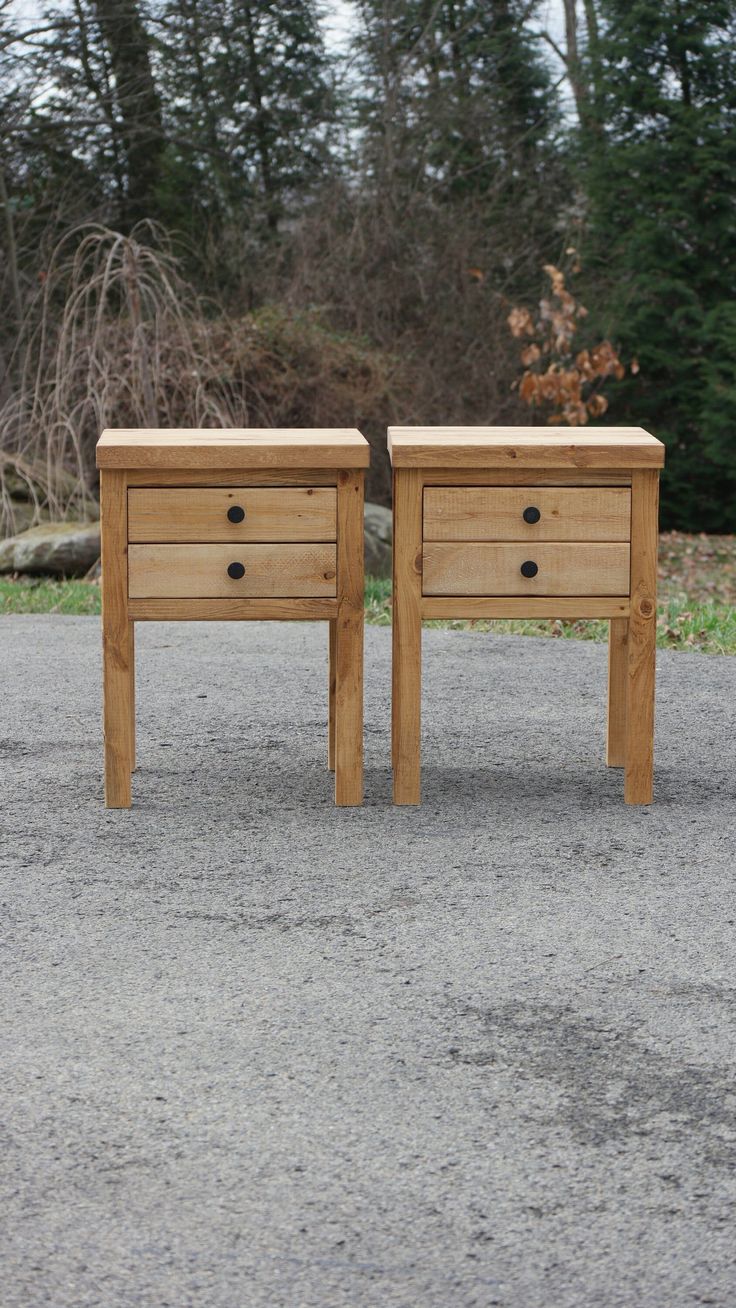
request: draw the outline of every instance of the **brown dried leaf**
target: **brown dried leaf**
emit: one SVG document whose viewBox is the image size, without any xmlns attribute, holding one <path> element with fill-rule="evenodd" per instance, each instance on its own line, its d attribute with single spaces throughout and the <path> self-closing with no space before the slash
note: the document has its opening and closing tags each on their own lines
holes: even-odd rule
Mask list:
<svg viewBox="0 0 736 1308">
<path fill-rule="evenodd" d="M 539 378 L 534 374 L 527 371 L 523 376 L 519 388 L 519 392 L 522 399 L 528 404 L 532 404 L 536 402 Z"/>
<path fill-rule="evenodd" d="M 523 349 L 520 356 L 521 363 L 526 367 L 530 366 L 538 360 L 541 356 L 541 349 L 537 344 L 533 343 Z"/>
<path fill-rule="evenodd" d="M 587 401 L 587 409 L 589 414 L 594 417 L 602 416 L 607 410 L 608 406 L 608 399 L 603 395 L 599 393 L 590 397 Z"/>
<path fill-rule="evenodd" d="M 514 307 L 506 318 L 512 335 L 516 338 L 526 335 L 534 335 L 535 330 L 533 321 L 528 310 L 518 307 Z"/>
</svg>

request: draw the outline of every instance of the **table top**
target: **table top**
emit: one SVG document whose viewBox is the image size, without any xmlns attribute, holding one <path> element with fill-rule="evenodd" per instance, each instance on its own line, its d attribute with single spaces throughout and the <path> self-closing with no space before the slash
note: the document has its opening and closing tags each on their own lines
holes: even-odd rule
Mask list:
<svg viewBox="0 0 736 1308">
<path fill-rule="evenodd" d="M 606 469 L 661 468 L 664 463 L 664 444 L 639 427 L 539 427 L 427 426 L 405 427 L 392 426 L 388 430 L 388 446 L 392 464 L 396 468 L 535 468 Z"/>
<path fill-rule="evenodd" d="M 357 429 L 262 429 L 258 428 L 236 429 L 105 429 L 96 446 L 97 466 L 104 469 L 189 469 L 306 468 L 351 469 L 368 467 L 370 459 L 370 446 Z"/>
</svg>

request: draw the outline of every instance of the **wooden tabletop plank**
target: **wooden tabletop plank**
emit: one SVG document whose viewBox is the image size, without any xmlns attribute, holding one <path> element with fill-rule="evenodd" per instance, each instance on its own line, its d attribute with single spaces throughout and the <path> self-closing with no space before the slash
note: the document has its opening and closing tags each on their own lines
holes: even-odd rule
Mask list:
<svg viewBox="0 0 736 1308">
<path fill-rule="evenodd" d="M 664 465 L 664 445 L 641 427 L 602 427 L 590 428 L 509 426 L 505 427 L 458 426 L 430 427 L 395 427 L 388 428 L 388 446 L 393 467 L 458 468 L 608 468 L 656 468 Z"/>
<path fill-rule="evenodd" d="M 240 468 L 361 468 L 369 466 L 370 446 L 357 429 L 213 429 L 105 429 L 97 443 L 97 466 L 103 468 L 189 469 Z"/>
</svg>

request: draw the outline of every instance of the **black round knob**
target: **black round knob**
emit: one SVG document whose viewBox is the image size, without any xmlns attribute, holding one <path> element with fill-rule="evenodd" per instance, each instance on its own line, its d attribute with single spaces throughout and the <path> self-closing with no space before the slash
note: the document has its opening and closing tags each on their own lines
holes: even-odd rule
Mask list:
<svg viewBox="0 0 736 1308">
<path fill-rule="evenodd" d="M 526 561 L 522 563 L 520 570 L 522 575 L 526 578 L 532 578 L 536 576 L 538 572 L 538 565 L 533 561 Z"/>
<path fill-rule="evenodd" d="M 245 518 L 245 511 L 240 505 L 234 505 L 227 510 L 227 519 L 232 523 L 241 523 Z"/>
<path fill-rule="evenodd" d="M 540 520 L 541 514 L 538 508 L 534 506 L 530 506 L 525 508 L 522 515 L 525 522 L 529 524 L 535 524 Z"/>
<path fill-rule="evenodd" d="M 235 580 L 240 579 L 245 575 L 245 568 L 243 564 L 239 562 L 233 562 L 228 566 L 227 571 L 230 578 Z"/>
</svg>

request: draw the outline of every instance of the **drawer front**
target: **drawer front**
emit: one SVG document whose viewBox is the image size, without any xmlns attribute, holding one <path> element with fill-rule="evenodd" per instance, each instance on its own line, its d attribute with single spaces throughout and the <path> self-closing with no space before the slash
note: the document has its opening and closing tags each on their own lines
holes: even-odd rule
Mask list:
<svg viewBox="0 0 736 1308">
<path fill-rule="evenodd" d="M 539 544 L 449 543 L 425 543 L 423 551 L 423 594 L 429 596 L 526 596 L 624 596 L 629 594 L 629 545 L 612 543 Z M 534 570 L 529 565 L 536 565 L 535 575 L 524 575 Z"/>
<path fill-rule="evenodd" d="M 224 487 L 220 488 L 191 487 L 187 489 L 143 488 L 128 490 L 128 540 L 136 542 L 266 542 L 315 541 L 334 542 L 336 538 L 336 491 L 335 487 L 279 488 Z"/>
<path fill-rule="evenodd" d="M 146 598 L 336 597 L 336 546 L 328 544 L 298 545 L 281 544 L 241 545 L 154 545 L 131 544 L 128 548 L 129 598 Z"/>
<path fill-rule="evenodd" d="M 424 491 L 424 540 L 432 541 L 628 541 L 630 537 L 631 492 L 629 488 L 617 487 L 554 488 L 546 487 L 474 486 L 426 487 Z"/>
</svg>

